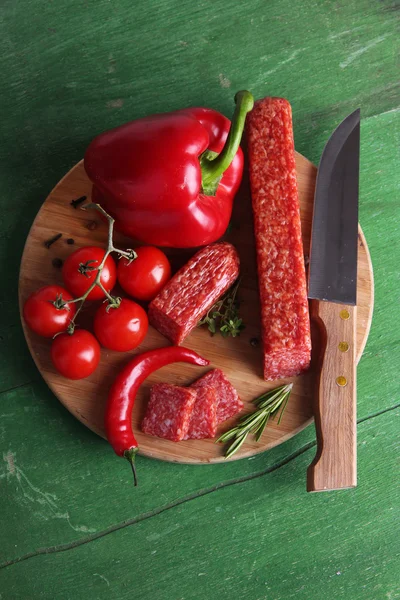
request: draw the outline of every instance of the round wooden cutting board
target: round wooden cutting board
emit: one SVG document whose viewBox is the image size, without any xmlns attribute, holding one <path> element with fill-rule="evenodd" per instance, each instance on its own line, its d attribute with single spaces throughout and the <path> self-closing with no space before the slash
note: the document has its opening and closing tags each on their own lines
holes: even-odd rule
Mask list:
<svg viewBox="0 0 400 600">
<path fill-rule="evenodd" d="M 183 344 L 211 361 L 210 367 L 202 368 L 185 364 L 176 364 L 165 367 L 148 378 L 138 394 L 133 414 L 133 426 L 143 455 L 170 461 L 186 463 L 211 463 L 224 461 L 224 447 L 211 440 L 192 440 L 176 443 L 142 434 L 140 428 L 151 385 L 157 382 L 167 382 L 186 386 L 213 367 L 221 368 L 239 393 L 248 411 L 252 410 L 251 400 L 284 381 L 269 383 L 262 380 L 262 346 L 253 340 L 260 340 L 260 326 L 255 253 L 250 198 L 247 173 L 245 173 L 241 188 L 236 198 L 229 234 L 225 237 L 237 247 L 241 261 L 241 282 L 238 294 L 241 315 L 246 326 L 240 337 L 223 339 L 219 334 L 212 337 L 205 327 L 194 330 Z M 44 285 L 55 283 L 62 284 L 61 270 L 52 264 L 55 257 L 63 260 L 76 248 L 86 245 L 106 246 L 107 228 L 96 211 L 83 211 L 72 207 L 70 201 L 84 195 L 90 200 L 91 186 L 81 161 L 60 181 L 43 204 L 33 224 L 26 242 L 21 264 L 19 293 L 20 309 L 31 292 Z M 88 379 L 77 381 L 66 380 L 56 372 L 50 360 L 51 341 L 34 335 L 23 323 L 26 339 L 35 363 L 49 386 L 60 401 L 74 416 L 96 433 L 104 437 L 103 418 L 108 391 L 117 371 L 139 352 L 168 345 L 168 341 L 151 327 L 140 349 L 127 353 L 118 353 L 102 349 L 101 362 L 96 372 Z M 293 379 L 294 387 L 281 423 L 271 420 L 259 443 L 250 438 L 231 460 L 250 456 L 282 443 L 308 425 L 312 419 L 312 400 L 314 376 L 312 368 L 308 374 Z M 358 276 L 357 361 L 361 357 L 369 332 L 373 308 L 373 271 L 366 242 L 361 227 L 359 233 Z M 316 171 L 315 166 L 298 153 L 296 159 L 304 245 L 306 259 L 309 245 Z M 195 252 L 178 250 L 167 250 L 174 270 L 179 267 Z M 90 328 L 93 315 L 98 303 L 84 307 L 79 320 L 80 325 Z M 132 247 L 132 242 L 116 232 L 115 243 L 120 248 Z M 47 250 L 43 242 L 60 232 L 63 236 Z M 220 433 L 233 425 L 235 418 L 221 425 Z M 318 342 L 313 338 L 313 353 L 318 352 Z M 75 241 L 73 245 L 66 243 L 70 237 Z"/>
</svg>

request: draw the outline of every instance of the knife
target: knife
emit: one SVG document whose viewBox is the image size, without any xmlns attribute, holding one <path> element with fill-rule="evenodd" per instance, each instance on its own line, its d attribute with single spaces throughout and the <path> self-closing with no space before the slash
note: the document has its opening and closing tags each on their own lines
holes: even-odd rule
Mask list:
<svg viewBox="0 0 400 600">
<path fill-rule="evenodd" d="M 356 303 L 357 281 L 358 219 L 359 158 L 360 146 L 360 109 L 357 109 L 343 120 L 333 133 L 325 146 L 319 165 L 315 192 L 311 242 L 308 295 L 310 299 L 310 320 L 318 325 L 321 343 L 314 414 L 317 439 L 317 453 L 307 472 L 307 491 L 321 491 L 356 487 L 357 482 L 356 437 Z"/>
</svg>

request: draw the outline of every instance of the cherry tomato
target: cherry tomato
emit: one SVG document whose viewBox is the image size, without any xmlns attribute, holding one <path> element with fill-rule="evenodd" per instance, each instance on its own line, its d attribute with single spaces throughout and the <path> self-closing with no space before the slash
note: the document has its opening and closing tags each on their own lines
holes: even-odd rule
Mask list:
<svg viewBox="0 0 400 600">
<path fill-rule="evenodd" d="M 94 322 L 94 331 L 97 338 L 103 346 L 111 350 L 122 351 L 129 351 L 139 346 L 145 337 L 148 329 L 148 318 L 146 313 L 143 308 L 136 303 L 128 299 L 122 299 L 118 308 L 113 308 L 104 303 L 100 306 L 95 315 Z"/>
<path fill-rule="evenodd" d="M 76 297 L 82 296 L 87 290 L 93 282 L 97 274 L 97 269 L 103 259 L 105 252 L 103 248 L 91 246 L 78 249 L 69 256 L 65 261 L 62 270 L 62 274 L 65 285 L 70 292 Z M 109 293 L 116 283 L 116 277 L 117 271 L 115 263 L 112 257 L 108 256 L 101 273 L 100 282 Z M 98 285 L 88 295 L 88 300 L 95 300 L 103 298 L 105 295 Z"/>
<path fill-rule="evenodd" d="M 125 257 L 121 258 L 118 264 L 118 270 L 117 274 L 119 283 L 126 293 L 136 299 L 144 301 L 149 301 L 154 298 L 170 278 L 171 274 L 171 269 L 169 261 L 165 254 L 156 247 L 148 246 L 136 248 L 137 258 L 130 263 Z"/>
<path fill-rule="evenodd" d="M 52 337 L 56 334 L 66 330 L 76 310 L 74 302 L 63 308 L 57 308 L 54 303 L 65 301 L 69 301 L 73 299 L 66 289 L 57 285 L 51 285 L 39 289 L 29 296 L 24 305 L 23 312 L 24 319 L 29 328 L 37 334 L 46 337 Z"/>
<path fill-rule="evenodd" d="M 51 352 L 51 356 L 54 366 L 60 374 L 67 378 L 76 380 L 86 378 L 94 372 L 98 365 L 100 358 L 100 346 L 97 340 L 89 331 L 81 329 L 76 329 L 73 334 L 63 333 L 56 337 L 52 343 Z"/>
</svg>

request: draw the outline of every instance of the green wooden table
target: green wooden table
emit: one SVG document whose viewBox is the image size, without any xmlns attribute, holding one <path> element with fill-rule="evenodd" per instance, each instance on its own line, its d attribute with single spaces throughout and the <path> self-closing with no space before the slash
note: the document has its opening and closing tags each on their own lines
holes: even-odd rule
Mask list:
<svg viewBox="0 0 400 600">
<path fill-rule="evenodd" d="M 398 473 L 400 330 L 398 315 L 399 287 L 399 85 L 397 5 L 387 0 L 285 0 L 197 3 L 186 0 L 154 0 L 134 3 L 127 0 L 2 0 L 0 18 L 1 207 L 0 416 L 0 446 L 3 459 L 0 469 L 0 599 L 93 599 L 186 600 L 204 599 L 298 600 L 393 600 L 400 597 L 400 554 Z M 234 91 L 248 87 L 256 97 L 279 94 L 293 103 L 296 149 L 317 163 L 325 142 L 336 124 L 357 106 L 362 110 L 360 221 L 369 243 L 375 274 L 375 311 L 370 337 L 358 370 L 358 423 L 359 485 L 355 490 L 312 495 L 305 492 L 305 471 L 316 451 L 313 425 L 283 445 L 252 459 L 214 466 L 182 466 L 140 458 L 140 488 L 133 489 L 129 468 L 115 457 L 109 446 L 72 418 L 46 387 L 33 363 L 23 337 L 17 306 L 18 268 L 24 241 L 34 216 L 51 188 L 82 156 L 89 141 L 100 131 L 149 113 L 205 104 L 230 115 Z"/>
</svg>

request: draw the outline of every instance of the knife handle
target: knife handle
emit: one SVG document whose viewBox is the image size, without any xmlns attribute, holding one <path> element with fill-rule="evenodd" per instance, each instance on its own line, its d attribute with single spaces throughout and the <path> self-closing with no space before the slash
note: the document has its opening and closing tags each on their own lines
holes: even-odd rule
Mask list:
<svg viewBox="0 0 400 600">
<path fill-rule="evenodd" d="M 311 302 L 311 318 L 319 327 L 321 339 L 321 352 L 314 411 L 317 440 L 317 453 L 307 472 L 307 491 L 323 491 L 355 487 L 357 483 L 356 442 L 356 307 L 324 301 L 315 301 Z"/>
</svg>

